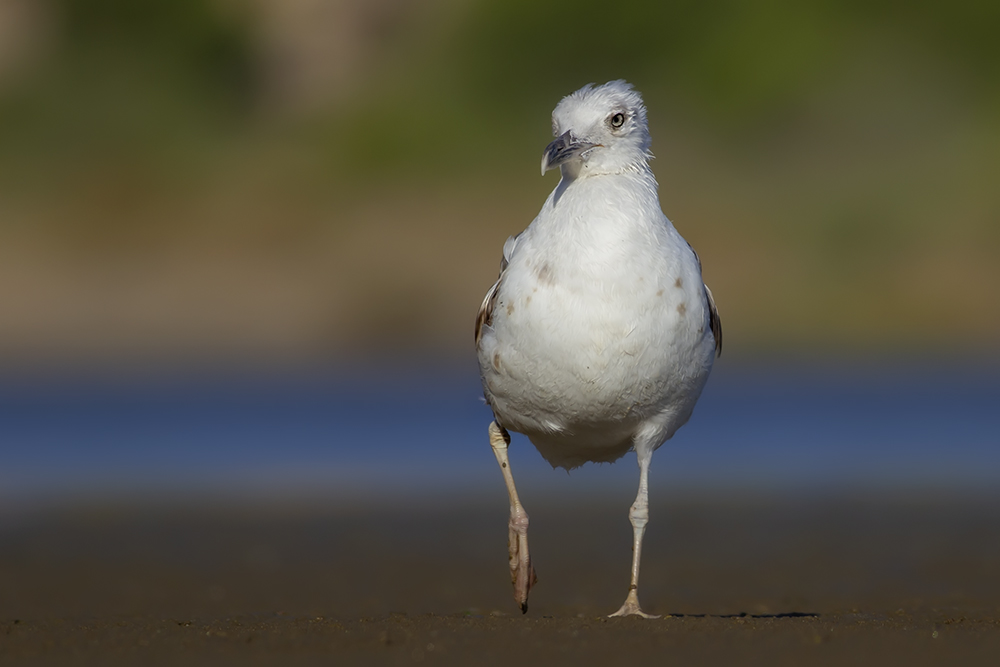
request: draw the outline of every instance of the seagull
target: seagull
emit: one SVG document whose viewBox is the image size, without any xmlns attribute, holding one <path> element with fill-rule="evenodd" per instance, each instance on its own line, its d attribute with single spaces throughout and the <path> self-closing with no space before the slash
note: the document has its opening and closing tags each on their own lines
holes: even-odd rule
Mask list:
<svg viewBox="0 0 1000 667">
<path fill-rule="evenodd" d="M 488 428 L 490 443 L 504 477 L 510 500 L 509 561 L 515 601 L 524 613 L 536 578 L 528 550 L 528 516 L 516 492 L 507 452 L 512 430 L 524 434 L 553 467 L 572 469 L 589 462 L 612 462 L 635 450 L 639 469 L 638 494 L 628 513 L 633 530 L 631 581 L 625 602 L 612 616 L 637 615 L 653 619 L 639 605 L 638 584 L 642 540 L 648 520 L 648 474 L 652 453 L 688 421 L 722 346 L 721 322 L 711 292 L 703 282 L 699 257 L 660 209 L 657 183 L 649 166 L 651 141 L 642 96 L 622 79 L 599 86 L 589 84 L 560 100 L 552 114 L 554 140 L 542 152 L 541 172 L 559 167 L 562 177 L 529 227 L 504 243 L 499 278 L 486 294 L 476 318 L 475 339 L 484 396 L 495 417 Z"/>
</svg>

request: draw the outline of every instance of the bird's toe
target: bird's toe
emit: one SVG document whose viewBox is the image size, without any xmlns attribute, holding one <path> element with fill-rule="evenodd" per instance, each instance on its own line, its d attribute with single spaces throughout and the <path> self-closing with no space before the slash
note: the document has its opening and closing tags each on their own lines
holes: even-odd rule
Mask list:
<svg viewBox="0 0 1000 667">
<path fill-rule="evenodd" d="M 629 593 L 625 601 L 619 610 L 609 615 L 609 617 L 620 617 L 633 615 L 648 619 L 653 619 L 660 618 L 660 615 L 647 614 L 641 610 L 635 589 L 633 588 Z"/>
</svg>

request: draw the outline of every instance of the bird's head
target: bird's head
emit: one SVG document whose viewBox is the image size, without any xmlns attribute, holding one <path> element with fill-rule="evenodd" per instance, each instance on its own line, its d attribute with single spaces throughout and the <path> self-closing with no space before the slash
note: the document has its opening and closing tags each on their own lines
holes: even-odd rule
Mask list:
<svg viewBox="0 0 1000 667">
<path fill-rule="evenodd" d="M 552 113 L 553 133 L 557 137 L 544 151 L 541 163 L 542 173 L 558 166 L 575 177 L 584 174 L 620 173 L 640 169 L 650 157 L 649 148 L 651 141 L 647 125 L 646 110 L 640 94 L 623 80 L 615 80 L 600 86 L 587 85 L 562 99 Z"/>
</svg>

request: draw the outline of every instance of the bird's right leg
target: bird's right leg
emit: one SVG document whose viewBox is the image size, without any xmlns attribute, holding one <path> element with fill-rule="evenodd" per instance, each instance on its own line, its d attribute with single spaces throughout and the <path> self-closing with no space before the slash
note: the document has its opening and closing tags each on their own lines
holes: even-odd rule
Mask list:
<svg viewBox="0 0 1000 667">
<path fill-rule="evenodd" d="M 490 443 L 501 469 L 508 491 L 510 502 L 509 537 L 508 536 L 509 563 L 514 591 L 514 597 L 523 614 L 527 612 L 527 600 L 530 589 L 536 582 L 535 572 L 531 565 L 528 548 L 527 531 L 529 521 L 528 516 L 519 500 L 510 468 L 507 452 L 511 437 L 506 430 L 495 421 L 489 427 Z"/>
<path fill-rule="evenodd" d="M 637 449 L 637 455 L 640 471 L 640 482 L 636 499 L 630 509 L 629 517 L 634 533 L 631 581 L 626 600 L 619 610 L 609 616 L 619 616 L 636 615 L 646 618 L 659 618 L 659 616 L 647 614 L 641 610 L 637 594 L 642 542 L 649 515 L 648 508 L 648 472 L 652 451 L 643 449 Z"/>
</svg>

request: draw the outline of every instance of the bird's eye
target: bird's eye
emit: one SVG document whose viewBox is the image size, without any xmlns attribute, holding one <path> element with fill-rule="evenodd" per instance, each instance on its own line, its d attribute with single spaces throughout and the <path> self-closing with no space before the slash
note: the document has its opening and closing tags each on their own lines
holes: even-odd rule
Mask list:
<svg viewBox="0 0 1000 667">
<path fill-rule="evenodd" d="M 612 128 L 617 129 L 621 128 L 624 124 L 625 118 L 624 113 L 618 112 L 613 115 L 610 119 L 610 124 Z"/>
</svg>

